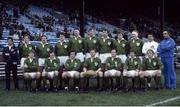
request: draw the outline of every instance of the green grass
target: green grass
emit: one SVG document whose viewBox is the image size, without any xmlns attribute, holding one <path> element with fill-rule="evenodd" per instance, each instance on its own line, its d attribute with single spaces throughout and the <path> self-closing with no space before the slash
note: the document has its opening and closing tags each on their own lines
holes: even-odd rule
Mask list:
<svg viewBox="0 0 180 107">
<path fill-rule="evenodd" d="M 41 105 L 50 106 L 50 105 L 57 106 L 61 106 L 59 105 L 68 106 L 74 105 L 77 106 L 85 106 L 89 105 L 94 106 L 102 105 L 117 106 L 121 105 L 122 106 L 128 105 L 131 106 L 133 105 L 140 106 L 148 105 L 154 103 L 165 100 L 169 98 L 175 97 L 180 95 L 180 70 L 177 70 L 177 89 L 173 91 L 163 89 L 159 91 L 151 90 L 152 91 L 134 93 L 134 92 L 125 93 L 121 92 L 111 93 L 100 92 L 102 93 L 94 92 L 77 94 L 75 93 L 52 93 L 54 92 L 46 93 L 41 92 L 37 93 L 33 93 L 24 91 L 13 91 L 7 92 L 2 88 L 5 86 L 0 85 L 0 106 L 14 106 L 12 105 L 21 106 L 43 106 Z M 180 100 L 176 100 L 176 101 L 169 102 L 162 105 L 180 105 Z"/>
</svg>

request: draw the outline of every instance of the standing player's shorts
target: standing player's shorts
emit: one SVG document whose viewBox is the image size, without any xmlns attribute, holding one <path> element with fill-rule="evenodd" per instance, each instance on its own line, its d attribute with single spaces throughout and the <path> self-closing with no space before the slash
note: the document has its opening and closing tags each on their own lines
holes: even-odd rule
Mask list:
<svg viewBox="0 0 180 107">
<path fill-rule="evenodd" d="M 138 75 L 138 71 L 134 70 L 129 70 L 131 71 L 125 71 L 123 72 L 123 76 L 132 77 L 137 77 Z"/>
<path fill-rule="evenodd" d="M 64 65 L 66 61 L 68 58 L 68 56 L 59 56 L 57 57 L 60 61 L 60 66 Z"/>
<path fill-rule="evenodd" d="M 105 63 L 107 58 L 112 56 L 111 55 L 110 53 L 102 53 L 104 54 L 100 54 L 99 57 L 102 63 L 104 64 Z"/>
<path fill-rule="evenodd" d="M 76 58 L 80 60 L 82 62 L 84 62 L 84 54 L 82 52 L 78 52 L 76 56 Z"/>
<path fill-rule="evenodd" d="M 122 54 L 123 55 L 117 55 L 117 57 L 121 59 L 122 63 L 126 63 L 125 62 L 127 58 L 127 56 Z"/>
<path fill-rule="evenodd" d="M 22 56 L 20 63 L 20 64 L 21 69 L 24 65 L 24 61 L 27 59 L 23 57 Z"/>
<path fill-rule="evenodd" d="M 38 60 L 39 66 L 44 66 L 45 62 L 45 58 L 39 58 Z"/>
<path fill-rule="evenodd" d="M 90 53 L 86 53 L 85 58 L 86 59 L 90 58 L 91 57 Z M 97 51 L 95 57 L 99 57 L 99 53 Z"/>
</svg>

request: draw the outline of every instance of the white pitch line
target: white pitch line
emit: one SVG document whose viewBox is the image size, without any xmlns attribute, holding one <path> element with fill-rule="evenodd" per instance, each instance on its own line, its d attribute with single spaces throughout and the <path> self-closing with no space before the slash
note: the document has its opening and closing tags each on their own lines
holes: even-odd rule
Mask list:
<svg viewBox="0 0 180 107">
<path fill-rule="evenodd" d="M 180 99 L 180 96 L 178 96 L 176 97 L 170 98 L 163 101 L 161 101 L 156 103 L 150 104 L 152 105 L 148 105 L 145 107 L 160 105 L 158 104 L 163 104 L 169 102 Z"/>
</svg>

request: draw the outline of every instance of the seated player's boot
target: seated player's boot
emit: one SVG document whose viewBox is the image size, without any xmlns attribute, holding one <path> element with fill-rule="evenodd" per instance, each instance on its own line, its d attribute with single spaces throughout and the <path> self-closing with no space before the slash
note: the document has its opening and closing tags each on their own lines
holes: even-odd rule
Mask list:
<svg viewBox="0 0 180 107">
<path fill-rule="evenodd" d="M 48 92 L 49 92 L 50 86 L 50 81 L 48 80 L 46 80 L 45 91 Z"/>
<path fill-rule="evenodd" d="M 159 90 L 160 89 L 161 81 L 161 77 L 157 76 L 154 77 L 155 83 L 155 90 Z"/>
<path fill-rule="evenodd" d="M 44 85 L 44 89 L 47 93 L 49 90 L 47 85 Z"/>
<path fill-rule="evenodd" d="M 35 80 L 35 84 L 34 82 L 35 86 L 35 92 L 38 92 L 39 90 L 38 85 L 37 87 L 38 83 L 38 80 Z"/>
<path fill-rule="evenodd" d="M 140 91 L 145 92 L 147 91 L 147 86 L 146 79 L 142 77 L 141 79 L 140 77 L 141 84 Z"/>
<path fill-rule="evenodd" d="M 115 87 L 114 89 L 113 77 L 111 77 L 110 80 L 111 85 L 110 86 L 110 91 L 114 91 Z"/>
<path fill-rule="evenodd" d="M 110 89 L 109 78 L 105 77 L 107 78 L 104 78 L 104 84 L 105 82 L 104 87 L 104 91 L 110 91 Z"/>
<path fill-rule="evenodd" d="M 33 80 L 29 80 L 28 83 L 28 89 L 31 93 L 33 90 Z"/>
<path fill-rule="evenodd" d="M 85 88 L 87 93 L 89 90 L 89 78 L 87 78 L 86 81 L 86 87 Z"/>
<path fill-rule="evenodd" d="M 69 91 L 69 87 L 67 86 L 65 86 L 64 89 L 65 92 L 68 92 Z"/>
<path fill-rule="evenodd" d="M 96 88 L 97 86 L 96 91 L 103 91 L 103 87 L 102 89 L 103 85 L 103 79 L 99 77 L 97 77 L 97 81 Z"/>
<path fill-rule="evenodd" d="M 47 88 L 44 90 L 47 92 L 49 92 L 49 89 Z"/>
<path fill-rule="evenodd" d="M 27 91 L 28 91 L 28 80 L 26 80 L 28 79 L 24 80 L 24 90 Z"/>
<path fill-rule="evenodd" d="M 138 91 L 137 87 L 133 87 L 133 92 L 137 92 Z"/>
<path fill-rule="evenodd" d="M 100 91 L 104 90 L 101 88 L 97 88 L 96 91 L 100 92 Z"/>
<path fill-rule="evenodd" d="M 123 79 L 123 90 L 125 93 L 129 91 L 128 84 L 128 77 L 124 76 Z"/>
<path fill-rule="evenodd" d="M 148 90 L 149 89 L 151 88 L 151 83 L 147 83 Z"/>
<path fill-rule="evenodd" d="M 121 90 L 120 89 L 120 80 L 121 79 L 117 78 L 116 79 L 115 91 Z"/>
<path fill-rule="evenodd" d="M 74 79 L 74 88 L 76 92 L 79 92 L 80 91 L 79 86 L 80 86 L 79 83 L 79 79 Z"/>
<path fill-rule="evenodd" d="M 80 87 L 81 91 L 84 92 L 86 91 L 86 85 L 85 87 L 86 82 L 86 78 L 81 78 L 80 81 L 81 86 Z"/>
<path fill-rule="evenodd" d="M 129 90 L 129 88 L 124 88 L 123 92 L 127 93 Z"/>
<path fill-rule="evenodd" d="M 58 90 L 57 86 L 54 86 L 54 91 L 57 92 L 58 92 Z"/>
<path fill-rule="evenodd" d="M 38 92 L 40 90 L 37 88 L 36 87 L 35 92 Z"/>
<path fill-rule="evenodd" d="M 75 89 L 76 92 L 78 93 L 80 91 L 78 86 L 76 86 Z"/>
</svg>

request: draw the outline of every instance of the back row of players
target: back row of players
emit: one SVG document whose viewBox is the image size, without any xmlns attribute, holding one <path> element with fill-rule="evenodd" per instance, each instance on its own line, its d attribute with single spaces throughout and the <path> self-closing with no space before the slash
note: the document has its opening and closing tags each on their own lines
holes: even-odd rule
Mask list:
<svg viewBox="0 0 180 107">
<path fill-rule="evenodd" d="M 77 91 L 81 86 L 83 90 L 88 88 L 88 81 L 86 81 L 86 86 L 83 79 L 91 77 L 97 77 L 97 89 L 118 89 L 122 86 L 127 92 L 129 88 L 128 81 L 129 77 L 134 79 L 133 88 L 135 90 L 139 87 L 139 83 L 141 83 L 140 88 L 144 90 L 147 86 L 145 77 L 154 77 L 156 84 L 156 88 L 160 88 L 160 83 L 161 71 L 163 67 L 161 61 L 156 56 L 156 51 L 159 44 L 153 40 L 153 35 L 151 34 L 148 35 L 148 42 L 144 43 L 138 36 L 138 31 L 134 30 L 132 33 L 133 38 L 128 41 L 125 40 L 122 33 L 118 33 L 116 41 L 110 38 L 109 39 L 107 30 L 102 30 L 102 36 L 98 38 L 94 36 L 94 31 L 90 30 L 88 33 L 88 37 L 84 38 L 81 37 L 78 30 L 74 30 L 74 34 L 72 38 L 69 39 L 69 41 L 66 40 L 63 34 L 60 34 L 60 39 L 58 43 L 53 48 L 47 41 L 46 35 L 41 37 L 41 44 L 36 47 L 31 44 L 29 40 L 28 36 L 24 36 L 24 41 L 19 47 L 19 52 L 21 59 L 21 66 L 24 70 L 24 76 L 27 87 L 31 87 L 31 85 L 35 87 L 35 89 L 39 89 L 41 86 L 47 90 L 51 87 L 57 90 L 59 86 L 62 86 L 62 81 L 64 84 L 63 86 L 65 90 L 69 90 L 69 79 L 72 78 L 74 79 L 74 87 Z M 113 85 L 113 78 L 116 78 L 116 86 Z M 80 77 L 82 81 L 80 86 Z M 150 86 L 150 81 L 148 81 L 148 85 Z M 35 54 L 37 56 L 35 59 Z M 109 79 L 111 84 L 109 84 Z"/>
</svg>

